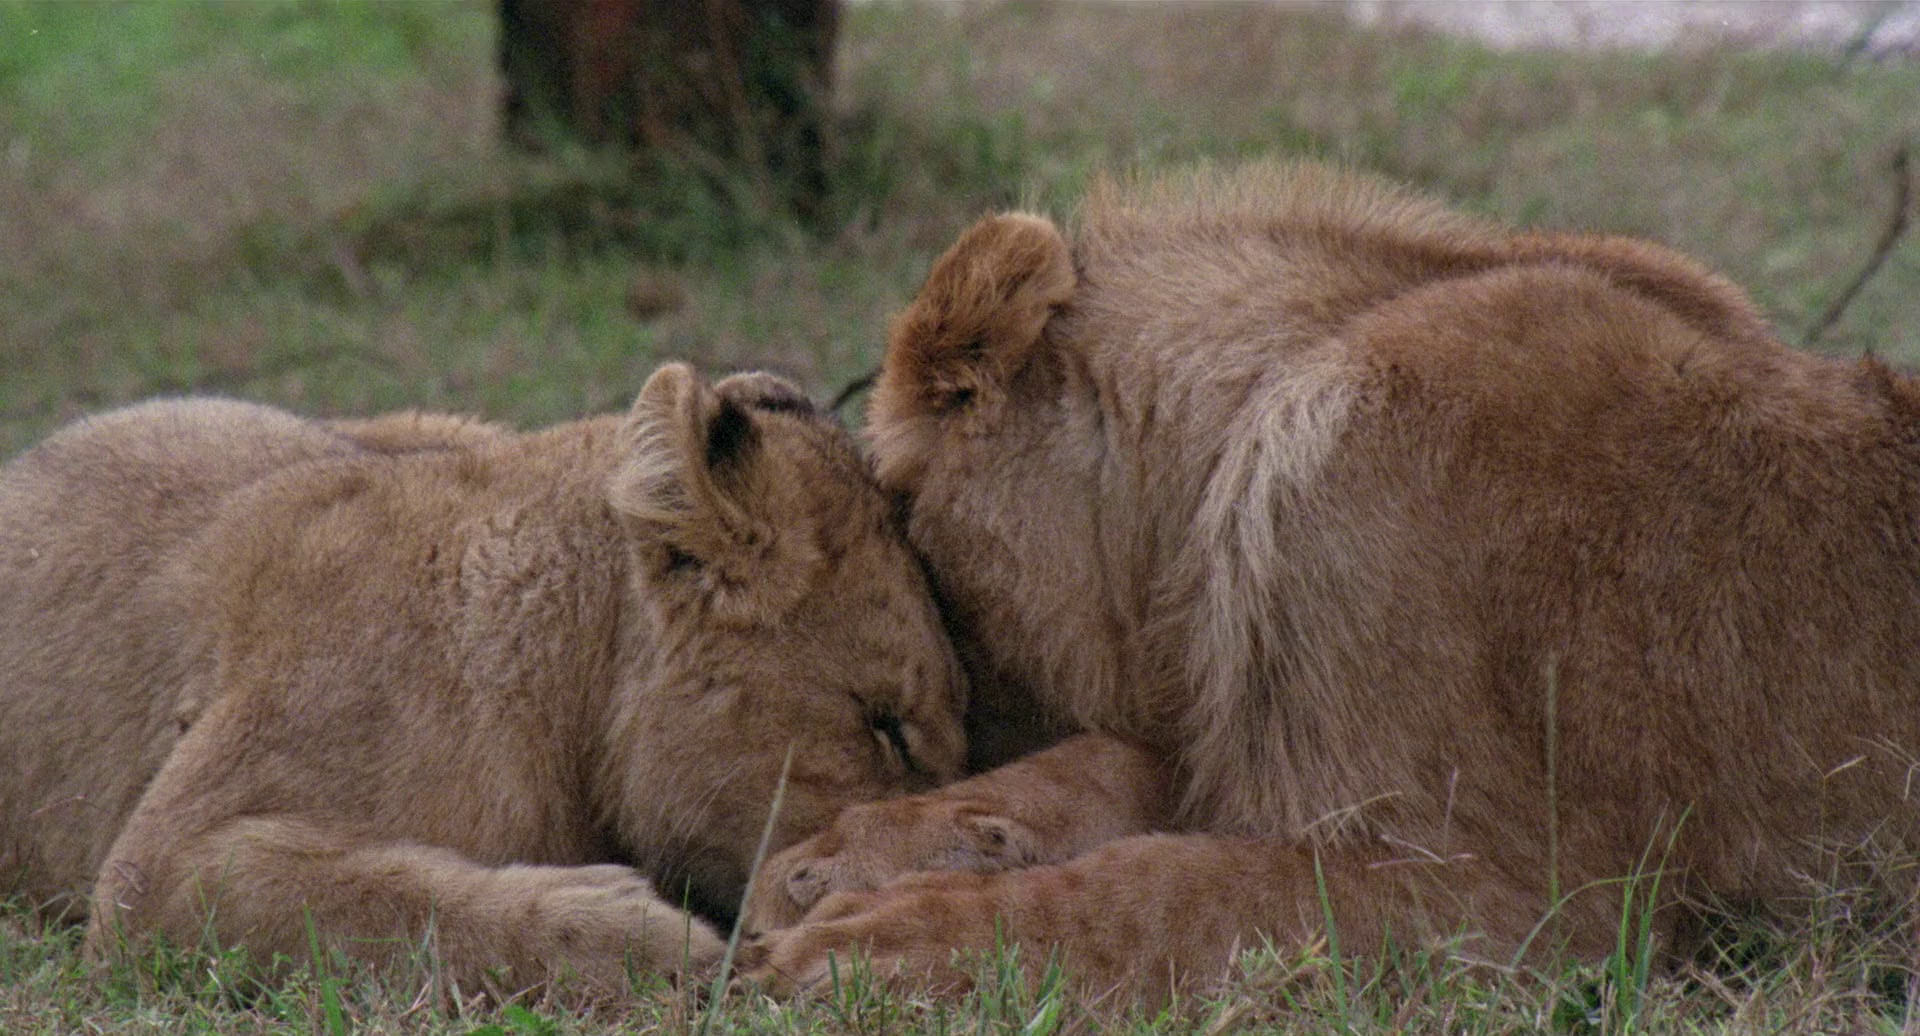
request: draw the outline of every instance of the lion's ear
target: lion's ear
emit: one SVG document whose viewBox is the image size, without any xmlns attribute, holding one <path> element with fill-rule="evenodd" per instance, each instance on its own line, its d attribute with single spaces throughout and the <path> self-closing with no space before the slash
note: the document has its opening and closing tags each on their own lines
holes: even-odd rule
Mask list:
<svg viewBox="0 0 1920 1036">
<path fill-rule="evenodd" d="M 611 479 L 607 496 L 615 511 L 659 533 L 674 561 L 709 562 L 740 546 L 757 542 L 769 533 L 752 511 L 751 468 L 762 443 L 749 411 L 754 404 L 741 393 L 720 391 L 740 379 L 729 379 L 719 387 L 710 385 L 685 363 L 662 366 L 647 380 L 629 414 L 623 430 L 627 454 Z"/>
<path fill-rule="evenodd" d="M 873 401 L 904 417 L 915 403 L 923 411 L 940 415 L 995 398 L 1026 364 L 1050 316 L 1070 299 L 1076 279 L 1068 246 L 1056 225 L 1042 216 L 1016 213 L 988 217 L 975 224 L 937 261 L 919 295 L 895 321 L 890 331 L 884 376 Z"/>
</svg>

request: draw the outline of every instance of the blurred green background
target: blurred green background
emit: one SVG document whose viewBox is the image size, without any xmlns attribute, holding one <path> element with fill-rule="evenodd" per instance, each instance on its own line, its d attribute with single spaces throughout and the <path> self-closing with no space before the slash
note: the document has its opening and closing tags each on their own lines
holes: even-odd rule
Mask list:
<svg viewBox="0 0 1920 1036">
<path fill-rule="evenodd" d="M 1161 165 L 1205 156 L 1310 155 L 1342 160 L 1427 186 L 1468 208 L 1526 223 L 1648 235 L 1702 256 L 1750 288 L 1789 340 L 1797 340 L 1863 264 L 1893 205 L 1889 156 L 1920 129 L 1920 62 L 1787 53 L 1509 53 L 1417 31 L 1356 30 L 1338 9 L 1281 4 L 852 4 L 843 23 L 825 215 L 806 228 L 749 188 L 664 169 L 636 178 L 617 157 L 576 152 L 522 155 L 499 144 L 494 5 L 484 2 L 64 3 L 0 0 L 0 454 L 14 452 L 69 417 L 149 394 L 200 391 L 242 395 L 325 415 L 408 407 L 455 409 L 528 425 L 624 405 L 657 361 L 684 357 L 714 370 L 758 365 L 791 374 L 823 397 L 876 362 L 886 322 L 953 234 L 986 209 L 1022 204 L 1064 210 L 1092 170 Z M 1820 343 L 1825 350 L 1920 361 L 1920 247 L 1907 239 Z"/>
</svg>

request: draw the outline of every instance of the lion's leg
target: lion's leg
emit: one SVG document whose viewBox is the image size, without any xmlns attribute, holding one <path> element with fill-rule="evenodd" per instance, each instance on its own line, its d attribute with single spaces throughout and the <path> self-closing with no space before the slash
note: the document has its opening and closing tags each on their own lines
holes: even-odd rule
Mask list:
<svg viewBox="0 0 1920 1036">
<path fill-rule="evenodd" d="M 374 840 L 299 817 L 253 817 L 225 822 L 197 835 L 174 837 L 141 827 L 138 815 L 98 877 L 88 943 L 94 953 L 113 950 L 127 938 L 159 933 L 180 944 L 244 945 L 256 961 L 278 954 L 297 960 L 308 958 L 313 937 L 358 959 L 384 965 L 421 956 L 465 989 L 512 993 L 547 982 L 590 996 L 625 991 L 632 975 L 704 968 L 717 960 L 723 946 L 707 925 L 662 901 L 643 877 L 625 866 L 485 866 L 444 848 Z"/>
<path fill-rule="evenodd" d="M 1604 952 L 1616 935 L 1619 899 L 1602 888 L 1575 896 L 1550 913 L 1543 885 L 1502 875 L 1472 858 L 1448 863 L 1400 861 L 1354 851 L 1188 835 L 1123 838 L 1065 864 L 988 874 L 913 875 L 871 892 L 840 894 L 823 901 L 802 925 L 762 936 L 750 947 L 751 977 L 778 991 L 810 988 L 827 975 L 830 954 L 845 963 L 857 949 L 871 956 L 875 970 L 951 992 L 966 985 L 965 971 L 954 966 L 954 949 L 985 950 L 999 943 L 1019 945 L 1022 964 L 1042 967 L 1057 950 L 1073 978 L 1094 990 L 1121 988 L 1140 994 L 1164 994 L 1171 984 L 1205 983 L 1227 977 L 1236 953 L 1271 942 L 1286 953 L 1331 936 L 1346 954 L 1373 954 L 1390 941 L 1403 948 L 1459 939 L 1460 952 L 1504 965 L 1524 950 L 1564 940 L 1577 950 Z"/>
<path fill-rule="evenodd" d="M 764 930 L 792 924 L 817 902 L 833 893 L 872 889 L 902 874 L 928 870 L 987 872 L 1065 861 L 1116 838 L 1166 829 L 1172 822 L 1173 794 L 1169 769 L 1156 754 L 1131 743 L 1100 734 L 1082 734 L 1005 766 L 925 794 L 861 804 L 845 809 L 827 830 L 774 856 L 761 870 L 747 912 L 749 928 Z"/>
</svg>

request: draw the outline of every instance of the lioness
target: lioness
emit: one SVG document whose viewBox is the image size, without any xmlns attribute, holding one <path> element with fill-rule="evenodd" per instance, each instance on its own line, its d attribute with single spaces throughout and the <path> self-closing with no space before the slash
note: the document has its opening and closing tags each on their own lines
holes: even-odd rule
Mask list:
<svg viewBox="0 0 1920 1036">
<path fill-rule="evenodd" d="M 215 400 L 156 401 L 77 423 L 0 469 L 0 890 L 89 921 L 89 947 L 110 950 L 127 934 L 244 945 L 256 959 L 307 956 L 311 932 L 357 957 L 384 962 L 426 949 L 463 988 L 518 991 L 564 978 L 587 997 L 625 990 L 630 974 L 709 965 L 722 949 L 715 932 L 678 903 L 724 912 L 736 905 L 789 750 L 791 771 L 771 841 L 782 846 L 823 825 L 844 804 L 935 785 L 960 770 L 963 681 L 918 567 L 850 437 L 788 384 L 761 374 L 708 383 L 676 364 L 649 379 L 630 411 L 524 435 L 448 417 L 404 415 L 328 425 L 252 404 Z"/>
<path fill-rule="evenodd" d="M 1460 951 L 1509 962 L 1528 950 L 1602 956 L 1621 934 L 1622 903 L 1656 906 L 1655 930 L 1675 935 L 1687 902 L 1763 903 L 1794 891 L 1823 848 L 1914 842 L 1913 771 L 1920 749 L 1920 385 L 1874 361 L 1827 360 L 1785 348 L 1738 289 L 1687 259 L 1644 241 L 1505 230 L 1372 181 L 1316 166 L 1259 166 L 1096 187 L 1069 234 L 1031 214 L 987 217 L 954 244 L 893 328 L 869 420 L 882 483 L 910 500 L 909 530 L 961 632 L 981 644 L 995 680 L 1011 681 L 1090 735 L 940 793 L 866 807 L 771 862 L 754 913 L 773 926 L 810 907 L 805 924 L 765 934 L 757 978 L 780 987 L 816 983 L 830 955 L 865 946 L 878 968 L 957 982 L 949 951 L 1009 940 L 1033 963 L 1057 949 L 1089 983 L 1147 989 L 1225 974 L 1236 948 L 1304 945 L 1328 926 L 1350 951 L 1458 937 Z M 975 873 L 881 881 L 955 858 Z M 1143 818 L 1130 835 L 1109 838 L 1100 816 Z"/>
</svg>

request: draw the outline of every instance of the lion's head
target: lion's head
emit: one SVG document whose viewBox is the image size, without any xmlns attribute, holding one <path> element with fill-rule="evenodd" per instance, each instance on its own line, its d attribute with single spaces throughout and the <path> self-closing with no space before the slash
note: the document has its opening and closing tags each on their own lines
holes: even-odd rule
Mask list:
<svg viewBox="0 0 1920 1036">
<path fill-rule="evenodd" d="M 766 374 L 736 375 L 710 385 L 682 364 L 658 371 L 643 389 L 624 425 L 627 456 L 607 487 L 612 510 L 631 533 L 631 587 L 618 662 L 620 695 L 608 758 L 618 766 L 606 793 L 626 814 L 615 822 L 630 843 L 661 853 L 661 871 L 684 874 L 703 905 L 726 910 L 736 903 L 790 750 L 786 784 L 770 842 L 775 851 L 824 825 L 843 806 L 951 781 L 962 767 L 965 684 L 917 559 L 904 542 L 893 510 L 846 432 L 790 384 Z"/>
</svg>

